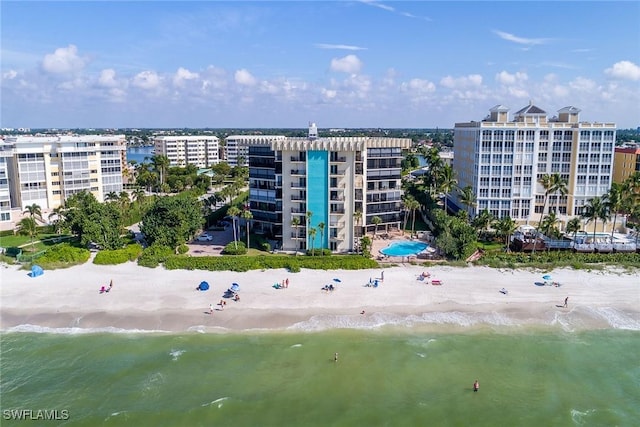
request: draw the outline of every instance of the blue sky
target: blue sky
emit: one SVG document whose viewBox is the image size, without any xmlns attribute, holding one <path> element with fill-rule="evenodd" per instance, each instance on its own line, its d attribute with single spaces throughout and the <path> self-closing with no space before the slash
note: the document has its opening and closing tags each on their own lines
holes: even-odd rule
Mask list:
<svg viewBox="0 0 640 427">
<path fill-rule="evenodd" d="M 552 115 L 570 104 L 581 109 L 581 120 L 615 122 L 622 128 L 640 126 L 640 2 L 480 1 L 463 2 L 451 1 L 238 1 L 43 2 L 1 1 L 1 127 L 304 127 L 312 120 L 321 128 L 382 127 L 454 127 L 455 123 L 485 118 L 490 108 L 501 103 L 515 112 L 531 100 Z"/>
</svg>

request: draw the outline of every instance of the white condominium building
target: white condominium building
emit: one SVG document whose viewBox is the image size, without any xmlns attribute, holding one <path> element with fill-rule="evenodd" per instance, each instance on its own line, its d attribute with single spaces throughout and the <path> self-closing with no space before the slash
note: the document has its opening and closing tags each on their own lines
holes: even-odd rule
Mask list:
<svg viewBox="0 0 640 427">
<path fill-rule="evenodd" d="M 497 218 L 509 216 L 520 224 L 537 224 L 543 210 L 545 190 L 538 181 L 543 175 L 558 173 L 567 183 L 568 194 L 551 194 L 543 214 L 555 211 L 561 223 L 561 230 L 568 219 L 581 214 L 585 205 L 590 199 L 605 194 L 610 188 L 612 180 L 612 169 L 616 127 L 615 123 L 583 122 L 579 120 L 580 109 L 569 106 L 559 110 L 557 117 L 548 118 L 546 112 L 532 103 L 515 113 L 512 121 L 508 119 L 509 109 L 499 104 L 492 108 L 489 115 L 482 121 L 455 124 L 454 142 L 455 158 L 454 167 L 460 187 L 471 186 L 478 204 L 473 208 L 468 208 L 454 200 L 460 208 L 469 210 L 473 217 L 486 208 Z"/>
<path fill-rule="evenodd" d="M 207 136 L 203 135 L 191 136 L 162 136 L 154 138 L 154 151 L 155 155 L 162 155 L 168 157 L 170 166 L 176 166 L 183 167 L 189 165 L 194 165 L 200 168 L 207 168 L 219 162 L 219 152 L 218 154 L 219 139 L 215 136 Z"/>
<path fill-rule="evenodd" d="M 45 212 L 60 206 L 69 196 L 82 191 L 89 191 L 101 202 L 109 192 L 122 192 L 122 152 L 126 150 L 126 143 L 124 135 L 66 135 L 64 136 L 9 136 L 0 145 L 0 220 L 3 229 L 12 228 L 10 223 L 15 220 L 10 213 L 12 209 L 20 212 L 30 205 L 37 204 Z"/>
<path fill-rule="evenodd" d="M 277 248 L 289 251 L 315 249 L 329 249 L 333 252 L 349 252 L 357 249 L 363 230 L 372 231 L 378 227 L 383 230 L 389 227 L 400 228 L 402 208 L 401 167 L 402 151 L 411 147 L 411 138 L 350 137 L 318 137 L 317 126 L 311 122 L 308 137 L 281 137 L 277 139 L 252 142 L 249 146 L 249 168 L 250 186 L 249 203 L 253 218 L 254 231 L 263 233 L 277 242 Z"/>
<path fill-rule="evenodd" d="M 231 135 L 225 138 L 226 158 L 229 165 L 233 167 L 238 166 L 248 166 L 248 146 L 254 144 L 258 144 L 275 141 L 282 141 L 287 137 L 280 135 Z"/>
</svg>

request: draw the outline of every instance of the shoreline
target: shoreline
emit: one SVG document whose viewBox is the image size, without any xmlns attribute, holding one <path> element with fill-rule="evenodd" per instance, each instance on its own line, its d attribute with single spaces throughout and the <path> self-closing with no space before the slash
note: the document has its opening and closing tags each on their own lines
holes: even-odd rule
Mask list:
<svg viewBox="0 0 640 427">
<path fill-rule="evenodd" d="M 403 266 L 372 270 L 303 270 L 298 273 L 290 273 L 284 269 L 243 272 L 151 269 L 128 263 L 116 266 L 100 266 L 89 263 L 67 269 L 46 271 L 43 276 L 32 278 L 14 266 L 1 266 L 0 307 L 0 332 L 11 332 L 170 332 L 237 333 L 251 331 L 305 332 L 341 329 L 413 328 L 437 330 L 469 330 L 477 327 L 506 328 L 551 327 L 569 331 L 589 329 L 619 329 L 640 330 L 640 285 L 637 275 L 611 269 L 604 271 L 587 271 L 564 269 L 546 272 L 468 267 L 429 266 L 430 277 L 442 280 L 442 285 L 436 286 L 417 279 L 425 266 Z M 241 302 L 223 298 L 224 291 L 233 283 L 239 283 Z M 562 286 L 545 286 L 541 277 L 550 273 Z M 365 286 L 370 279 L 380 279 L 383 270 L 385 280 L 376 288 Z M 207 291 L 195 291 L 196 286 L 205 279 L 212 287 Z M 111 279 L 114 284 L 112 292 L 100 294 L 99 288 L 109 284 Z M 290 287 L 275 290 L 272 285 L 290 279 Z M 337 290 L 330 292 L 321 291 L 322 286 L 334 283 Z M 217 304 L 223 299 L 228 303 L 222 311 Z M 566 296 L 569 300 L 568 308 L 561 307 Z M 209 305 L 214 305 L 214 314 L 209 314 Z M 508 291 L 506 295 L 500 292 L 503 287 Z"/>
</svg>

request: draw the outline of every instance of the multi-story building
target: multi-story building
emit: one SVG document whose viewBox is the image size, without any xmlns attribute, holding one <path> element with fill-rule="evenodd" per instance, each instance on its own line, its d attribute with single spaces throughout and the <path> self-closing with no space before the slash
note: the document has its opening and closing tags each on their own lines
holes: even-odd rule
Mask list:
<svg viewBox="0 0 640 427">
<path fill-rule="evenodd" d="M 233 167 L 238 166 L 248 166 L 248 146 L 255 143 L 259 144 L 279 140 L 283 140 L 287 137 L 279 135 L 231 135 L 225 138 L 225 142 L 226 160 L 229 165 Z"/>
<path fill-rule="evenodd" d="M 640 172 L 640 147 L 636 146 L 637 147 L 621 147 L 615 148 L 613 172 L 613 182 L 621 183 L 624 181 L 631 175 L 636 172 Z"/>
<path fill-rule="evenodd" d="M 454 167 L 460 187 L 471 186 L 477 201 L 475 208 L 468 208 L 473 216 L 486 209 L 497 218 L 509 216 L 520 224 L 536 224 L 543 210 L 545 191 L 538 180 L 545 174 L 559 173 L 567 183 L 568 193 L 564 195 L 551 194 L 543 213 L 555 211 L 563 224 L 573 216 L 580 215 L 589 200 L 608 192 L 611 183 L 616 125 L 612 123 L 584 122 L 579 121 L 580 110 L 571 106 L 560 109 L 557 116 L 549 119 L 545 111 L 531 103 L 515 113 L 512 121 L 508 119 L 509 109 L 501 105 L 494 106 L 485 120 L 466 123 L 456 123 L 454 137 L 455 160 Z M 465 208 L 454 195 L 454 201 L 461 208 Z"/>
<path fill-rule="evenodd" d="M 373 229 L 375 223 L 373 217 L 380 217 L 379 227 L 399 227 L 401 220 L 401 170 L 402 150 L 410 148 L 411 140 L 407 138 L 337 137 L 319 138 L 315 124 L 311 124 L 308 137 L 282 137 L 272 140 L 256 141 L 248 145 L 250 188 L 249 204 L 253 214 L 254 230 L 262 231 L 272 236 L 278 243 L 279 248 L 290 251 L 314 248 L 328 248 L 335 252 L 348 252 L 356 249 L 364 228 Z M 315 236 L 308 232 L 312 229 L 316 229 Z"/>
<path fill-rule="evenodd" d="M 219 162 L 219 152 L 218 154 L 219 139 L 215 136 L 207 136 L 203 135 L 191 136 L 183 135 L 181 136 L 159 136 L 154 138 L 154 154 L 166 156 L 169 160 L 170 166 L 176 166 L 183 167 L 187 165 L 194 165 L 200 168 L 207 168 Z"/>
<path fill-rule="evenodd" d="M 98 135 L 66 136 L 9 136 L 0 146 L 0 221 L 3 229 L 12 229 L 17 218 L 13 218 L 10 211 L 14 209 L 19 213 L 29 205 L 36 204 L 45 212 L 60 206 L 69 196 L 82 191 L 90 191 L 102 202 L 108 193 L 122 191 L 122 151 L 126 150 L 125 135 Z M 7 192 L 9 197 L 9 216 L 7 212 Z"/>
</svg>

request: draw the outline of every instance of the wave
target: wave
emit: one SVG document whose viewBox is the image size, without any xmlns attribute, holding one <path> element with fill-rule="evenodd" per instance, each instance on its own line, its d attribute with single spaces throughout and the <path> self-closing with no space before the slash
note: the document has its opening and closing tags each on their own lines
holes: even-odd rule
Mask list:
<svg viewBox="0 0 640 427">
<path fill-rule="evenodd" d="M 110 333 L 131 334 L 142 333 L 140 334 L 159 333 L 167 333 L 170 331 L 160 330 L 132 329 L 127 329 L 112 327 L 88 328 L 73 327 L 55 328 L 44 326 L 29 324 L 22 324 L 3 330 L 4 333 L 35 333 L 58 334 L 65 334 L 69 335 L 84 334 Z"/>
</svg>

